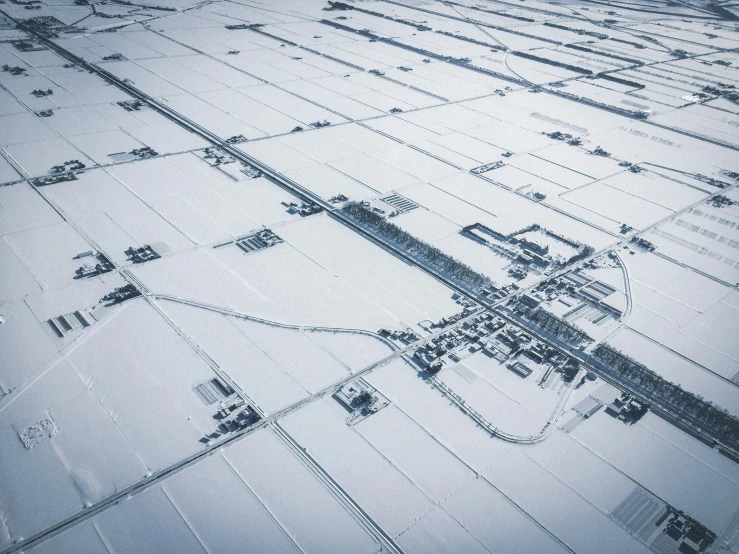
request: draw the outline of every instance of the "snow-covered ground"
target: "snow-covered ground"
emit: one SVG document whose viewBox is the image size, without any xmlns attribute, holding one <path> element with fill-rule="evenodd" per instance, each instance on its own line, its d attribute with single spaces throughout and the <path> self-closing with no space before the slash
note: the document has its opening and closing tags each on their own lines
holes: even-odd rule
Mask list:
<svg viewBox="0 0 739 554">
<path fill-rule="evenodd" d="M 610 415 L 596 398 L 608 387 L 586 365 L 591 348 L 602 341 L 735 417 L 739 414 L 739 235 L 737 67 L 739 40 L 723 8 L 660 1 L 614 4 L 532 0 L 522 3 L 362 1 L 332 7 L 323 0 L 236 3 L 166 0 L 144 3 L 3 2 L 0 25 L 0 554 L 20 552 L 439 552 L 739 552 L 739 468 L 735 441 L 717 450 L 709 423 L 689 434 L 651 412 L 632 425 Z M 564 355 L 528 349 L 545 338 L 528 324 L 503 362 L 481 347 L 491 338 L 482 309 L 515 294 L 563 318 L 582 300 L 578 279 L 598 280 L 605 297 L 587 301 L 608 316 L 570 318 L 594 340 L 573 383 L 563 381 Z M 416 251 L 403 252 L 352 226 L 338 212 L 346 201 L 361 201 L 404 231 L 489 278 L 496 288 L 465 299 L 448 275 L 432 276 Z M 682 513 L 707 529 L 702 549 L 663 522 L 641 529 L 623 518 L 625 507 L 635 501 L 670 514 Z M 530 256 L 545 249 L 560 261 L 585 251 L 579 272 Z M 472 240 L 463 230 L 475 224 L 501 234 L 500 244 Z M 542 355 L 527 378 L 511 370 L 511 361 Z M 520 251 L 503 252 L 508 236 L 526 230 Z M 448 345 L 450 324 L 464 344 Z M 150 246 L 153 260 L 136 257 Z M 422 370 L 436 356 L 445 363 Z"/>
</svg>

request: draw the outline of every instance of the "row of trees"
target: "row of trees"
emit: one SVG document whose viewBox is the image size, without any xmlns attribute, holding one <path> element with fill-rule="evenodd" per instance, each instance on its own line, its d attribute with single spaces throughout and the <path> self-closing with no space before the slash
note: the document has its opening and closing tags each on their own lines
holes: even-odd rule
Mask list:
<svg viewBox="0 0 739 554">
<path fill-rule="evenodd" d="M 490 279 L 475 271 L 465 264 L 444 253 L 440 250 L 415 237 L 359 203 L 350 201 L 340 212 L 356 222 L 370 229 L 382 238 L 408 254 L 422 260 L 425 265 L 438 273 L 450 278 L 457 283 L 464 286 L 470 290 L 476 292 L 492 285 Z"/>
<path fill-rule="evenodd" d="M 456 39 L 487 47 L 496 50 L 505 50 L 505 47 L 498 44 L 491 44 L 491 43 L 482 41 L 462 35 L 446 31 L 438 30 L 437 29 L 436 33 L 442 34 Z"/>
<path fill-rule="evenodd" d="M 545 58 L 524 52 L 514 51 L 516 52 L 512 52 L 513 55 L 545 64 L 564 68 L 574 72 L 586 75 L 592 75 L 593 71 L 562 62 Z"/>
<path fill-rule="evenodd" d="M 613 54 L 599 50 L 596 50 L 575 44 L 566 44 L 565 47 L 580 51 L 586 52 L 615 59 L 636 65 L 643 65 L 643 61 L 630 58 Z M 645 88 L 642 84 L 640 88 Z"/>
<path fill-rule="evenodd" d="M 472 61 L 468 58 L 456 58 L 451 56 L 440 54 L 414 46 L 383 36 L 377 35 L 366 29 L 361 30 L 329 20 L 323 19 L 321 23 L 343 31 L 360 35 L 370 39 L 370 40 L 382 42 L 405 50 L 410 51 L 422 56 L 452 63 L 465 65 Z M 516 78 L 510 77 L 505 77 L 503 73 L 497 75 L 503 75 L 506 80 L 512 81 Z"/>
<path fill-rule="evenodd" d="M 467 9 L 479 11 L 496 15 L 503 17 L 509 18 L 530 23 L 534 23 L 538 20 L 531 18 L 522 16 L 507 12 L 485 9 L 480 7 L 474 6 L 469 6 L 461 4 L 455 4 L 455 5 L 463 7 Z M 448 2 L 447 1 L 447 6 L 454 3 Z"/>
<path fill-rule="evenodd" d="M 638 89 L 646 88 L 644 84 L 634 81 L 629 80 L 614 76 L 609 74 L 602 73 L 597 75 L 598 78 L 606 80 L 620 84 Z"/>
<path fill-rule="evenodd" d="M 551 335 L 563 341 L 572 346 L 576 347 L 580 345 L 584 342 L 590 342 L 592 339 L 583 331 L 545 310 L 541 308 L 530 309 L 526 308 L 525 315 L 526 319 L 530 321 Z"/>
<path fill-rule="evenodd" d="M 691 420 L 707 435 L 739 452 L 739 420 L 726 410 L 714 405 L 700 396 L 684 390 L 680 386 L 667 381 L 653 371 L 610 346 L 601 344 L 593 352 L 592 356 L 624 379 L 632 389 L 637 391 L 648 399 L 652 397 L 661 405 L 672 408 L 686 419 Z"/>
<path fill-rule="evenodd" d="M 355 10 L 360 12 L 396 22 L 413 27 L 420 31 L 432 30 L 428 26 L 401 18 L 392 17 L 379 12 L 377 12 L 340 2 L 329 0 L 329 7 L 323 9 L 324 11 L 343 10 Z"/>
<path fill-rule="evenodd" d="M 550 90 L 551 93 L 576 101 L 583 104 L 602 109 L 628 117 L 639 119 L 647 119 L 649 111 L 644 110 L 631 110 L 608 104 L 583 96 L 579 96 L 571 93 L 559 90 Z"/>
<path fill-rule="evenodd" d="M 576 33 L 580 35 L 587 35 L 595 37 L 604 40 L 610 37 L 606 34 L 593 31 L 589 31 L 582 29 L 573 28 L 563 25 L 553 23 L 549 22 L 545 22 L 544 25 L 550 27 L 568 31 Z"/>
</svg>

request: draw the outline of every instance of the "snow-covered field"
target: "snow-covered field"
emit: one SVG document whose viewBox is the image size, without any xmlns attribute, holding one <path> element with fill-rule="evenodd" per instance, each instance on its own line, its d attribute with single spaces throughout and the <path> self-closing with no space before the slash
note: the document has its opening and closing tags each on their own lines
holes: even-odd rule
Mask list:
<svg viewBox="0 0 739 554">
<path fill-rule="evenodd" d="M 155 2 L 0 2 L 0 554 L 88 552 L 533 553 L 739 552 L 739 274 L 739 117 L 735 7 L 668 2 L 417 2 L 294 0 L 248 3 L 159 0 Z M 631 400 L 652 394 L 637 374 L 619 373 L 633 398 L 604 382 L 605 370 L 594 366 L 602 342 L 698 397 L 702 412 L 656 402 L 641 419 L 630 421 Z M 355 226 L 341 210 L 351 200 L 415 238 L 378 225 Z M 552 318 L 545 330 L 532 324 L 540 308 Z M 567 345 L 578 329 L 590 337 Z"/>
</svg>

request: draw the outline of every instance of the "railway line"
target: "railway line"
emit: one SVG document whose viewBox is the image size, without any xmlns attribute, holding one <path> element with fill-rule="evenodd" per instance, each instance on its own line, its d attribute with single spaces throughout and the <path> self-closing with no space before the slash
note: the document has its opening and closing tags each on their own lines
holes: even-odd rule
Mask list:
<svg viewBox="0 0 739 554">
<path fill-rule="evenodd" d="M 278 437 L 303 463 L 329 490 L 348 512 L 354 516 L 370 535 L 382 545 L 383 550 L 395 554 L 402 554 L 403 550 L 398 545 L 374 520 L 368 513 L 357 504 L 349 494 L 345 491 L 297 441 L 277 422 L 270 425 Z"/>
</svg>

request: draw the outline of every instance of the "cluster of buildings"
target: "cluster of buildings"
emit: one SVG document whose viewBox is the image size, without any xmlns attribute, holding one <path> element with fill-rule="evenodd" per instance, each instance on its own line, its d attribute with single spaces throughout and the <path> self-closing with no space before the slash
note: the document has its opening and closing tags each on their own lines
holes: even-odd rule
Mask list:
<svg viewBox="0 0 739 554">
<path fill-rule="evenodd" d="M 606 413 L 628 425 L 635 423 L 644 415 L 648 412 L 649 406 L 642 402 L 634 399 L 626 393 L 622 393 L 621 397 L 614 400 L 606 409 Z"/>
<path fill-rule="evenodd" d="M 54 436 L 58 433 L 58 429 L 51 417 L 47 416 L 46 418 L 30 426 L 19 433 L 19 436 L 26 449 L 30 449 L 36 446 Z"/>
<path fill-rule="evenodd" d="M 418 335 L 409 329 L 402 331 L 394 331 L 383 328 L 379 330 L 378 334 L 383 337 L 399 343 L 402 345 L 407 345 L 413 343 L 419 339 Z"/>
<path fill-rule="evenodd" d="M 363 379 L 360 378 L 355 381 L 346 384 L 336 391 L 333 396 L 349 413 L 346 423 L 351 426 L 377 412 L 391 403 L 372 386 Z"/>
<path fill-rule="evenodd" d="M 670 506 L 660 523 L 667 522 L 660 543 L 665 543 L 669 544 L 668 539 L 673 542 L 674 547 L 680 552 L 686 554 L 696 554 L 700 552 L 706 552 L 716 539 L 716 534 L 697 521 L 680 511 L 675 509 Z"/>
<path fill-rule="evenodd" d="M 219 422 L 215 432 L 201 439 L 202 442 L 206 443 L 228 433 L 232 433 L 244 429 L 260 420 L 260 417 L 253 408 L 249 405 L 240 397 L 234 393 L 230 396 L 217 404 L 213 418 Z"/>
<path fill-rule="evenodd" d="M 11 41 L 14 47 L 21 52 L 28 52 L 45 50 L 46 48 L 40 45 L 29 40 L 22 40 L 17 40 Z M 41 4 L 40 0 L 30 0 L 27 2 L 22 2 L 25 4 Z M 18 0 L 14 3 L 20 3 Z"/>
<path fill-rule="evenodd" d="M 500 332 L 495 335 L 490 337 L 484 344 L 484 351 L 494 358 L 501 362 L 504 362 L 515 356 L 518 352 L 532 341 L 532 337 L 521 329 L 503 324 L 493 331 L 503 328 Z"/>
<path fill-rule="evenodd" d="M 258 413 L 236 393 L 232 387 L 218 378 L 213 378 L 201 382 L 193 387 L 193 391 L 202 401 L 205 405 L 209 406 L 213 419 L 218 423 L 215 431 L 202 437 L 199 442 L 206 444 L 224 435 L 242 430 L 252 425 L 261 419 Z"/>
<path fill-rule="evenodd" d="M 491 334 L 505 325 L 504 320 L 489 313 L 483 313 L 466 321 L 459 327 L 448 331 L 427 342 L 413 353 L 413 361 L 418 365 L 432 374 L 437 373 L 443 366 L 446 359 L 455 362 L 461 359 L 460 355 L 463 350 L 467 349 L 471 352 L 479 351 L 482 347 L 482 341 Z M 454 324 L 456 320 L 444 319 L 448 323 L 443 326 Z"/>
<path fill-rule="evenodd" d="M 133 284 L 127 284 L 126 286 L 114 288 L 114 291 L 106 295 L 99 301 L 100 303 L 107 302 L 111 304 L 116 304 L 132 298 L 139 297 L 141 293 Z"/>
<path fill-rule="evenodd" d="M 2 67 L 3 72 L 8 72 L 12 74 L 13 75 L 21 75 L 25 73 L 26 73 L 26 69 L 22 67 L 18 66 L 11 66 L 5 63 Z"/>
<path fill-rule="evenodd" d="M 137 264 L 143 263 L 157 259 L 161 257 L 161 254 L 156 251 L 154 246 L 150 245 L 145 245 L 137 248 L 133 246 L 129 247 L 125 252 L 129 260 Z"/>
<path fill-rule="evenodd" d="M 649 405 L 641 401 L 634 399 L 630 394 L 626 393 L 611 385 L 606 383 L 590 394 L 587 400 L 581 402 L 581 405 L 589 400 L 593 406 L 586 417 L 593 414 L 602 407 L 605 407 L 605 413 L 612 417 L 617 419 L 627 425 L 631 425 L 637 422 L 646 414 L 649 409 Z"/>
<path fill-rule="evenodd" d="M 346 202 L 348 201 L 348 197 L 343 194 L 338 194 L 328 199 L 328 201 L 333 204 L 337 204 L 341 203 Z"/>
<path fill-rule="evenodd" d="M 533 190 L 528 190 L 524 192 L 524 196 L 536 202 L 540 202 L 546 199 L 547 197 L 546 193 L 543 193 L 539 191 L 531 189 Z"/>
<path fill-rule="evenodd" d="M 498 287 L 494 285 L 490 285 L 482 291 L 483 296 L 487 297 L 490 301 L 497 301 L 517 292 L 521 288 L 515 283 L 510 283 L 502 287 Z M 519 265 L 515 265 L 508 269 L 508 274 L 519 280 L 525 278 L 528 274 L 525 268 Z"/>
<path fill-rule="evenodd" d="M 61 339 L 73 332 L 79 330 L 89 327 L 91 324 L 87 316 L 81 311 L 78 310 L 74 312 L 60 315 L 56 317 L 48 319 L 47 322 L 54 335 Z"/>
<path fill-rule="evenodd" d="M 284 242 L 282 239 L 269 229 L 263 229 L 253 234 L 236 241 L 236 246 L 241 249 L 244 253 L 248 253 L 268 248 L 277 244 Z"/>
<path fill-rule="evenodd" d="M 235 162 L 235 158 L 229 154 L 221 150 L 214 147 L 210 147 L 203 150 L 201 158 L 206 161 L 212 166 L 218 166 L 223 164 L 227 164 Z"/>
<path fill-rule="evenodd" d="M 543 365 L 547 367 L 538 380 L 539 386 L 543 387 L 550 382 L 554 372 L 563 373 L 565 382 L 571 381 L 566 374 L 566 365 L 568 358 L 545 344 L 534 339 L 520 328 L 508 325 L 484 344 L 484 351 L 501 363 L 507 363 L 507 368 L 522 378 L 527 378 Z"/>
<path fill-rule="evenodd" d="M 79 160 L 75 159 L 73 160 L 65 161 L 64 163 L 52 167 L 50 171 L 52 174 L 56 174 L 84 169 L 87 166 Z"/>
<path fill-rule="evenodd" d="M 481 223 L 475 223 L 462 228 L 462 234 L 478 242 L 487 246 L 497 253 L 511 260 L 515 264 L 508 273 L 517 278 L 524 278 L 533 267 L 536 272 L 552 271 L 563 267 L 585 256 L 592 251 L 591 247 L 563 237 L 536 224 L 509 233 L 505 233 L 494 230 Z M 558 250 L 571 253 L 569 257 L 550 252 L 550 247 L 547 242 L 558 243 Z"/>
<path fill-rule="evenodd" d="M 75 175 L 72 171 L 68 171 L 61 173 L 56 173 L 52 175 L 35 179 L 31 181 L 34 185 L 39 187 L 46 186 L 66 181 L 72 181 L 77 179 Z"/>
<path fill-rule="evenodd" d="M 262 172 L 255 167 L 245 163 L 241 162 L 242 167 L 240 171 L 249 178 L 252 179 L 258 178 L 262 176 Z"/>
<path fill-rule="evenodd" d="M 716 208 L 720 208 L 734 205 L 738 202 L 736 202 L 723 195 L 718 195 L 709 199 L 708 202 L 710 205 Z"/>
<path fill-rule="evenodd" d="M 460 326 L 438 336 L 416 349 L 412 357 L 413 362 L 431 375 L 435 375 L 448 363 L 457 363 L 464 357 L 482 351 L 502 364 L 508 362 L 507 368 L 524 379 L 529 376 L 540 366 L 548 364 L 550 370 L 546 374 L 547 378 L 550 372 L 562 367 L 568 358 L 541 342 L 536 340 L 522 328 L 505 322 L 502 318 L 489 312 L 485 312 L 467 320 Z"/>
<path fill-rule="evenodd" d="M 246 142 L 249 140 L 242 134 L 238 134 L 240 135 L 235 135 L 225 140 L 230 144 L 237 144 Z"/>
<path fill-rule="evenodd" d="M 617 293 L 617 289 L 609 284 L 591 277 L 578 270 L 544 281 L 529 293 L 521 294 L 516 300 L 517 304 L 516 311 L 527 312 L 541 307 L 556 317 L 569 324 L 585 319 L 594 325 L 598 326 L 614 320 L 620 320 L 627 306 L 626 298 L 623 294 Z"/>
<path fill-rule="evenodd" d="M 92 258 L 89 263 L 85 263 L 75 271 L 75 279 L 80 279 L 90 277 L 92 277 L 113 271 L 114 267 L 113 263 L 104 255 L 95 251 L 88 251 L 77 256 L 76 258 Z"/>
<path fill-rule="evenodd" d="M 322 212 L 322 209 L 318 204 L 311 201 L 305 201 L 300 204 L 293 202 L 288 203 L 286 202 L 281 202 L 287 209 L 289 214 L 298 214 L 302 217 L 304 217 Z"/>
<path fill-rule="evenodd" d="M 568 133 L 564 133 L 560 131 L 556 131 L 548 133 L 542 133 L 547 135 L 551 139 L 564 141 L 573 146 L 578 146 L 582 144 L 582 140 Z"/>
<path fill-rule="evenodd" d="M 381 199 L 381 200 L 395 209 L 395 211 L 388 216 L 392 217 L 409 212 L 419 207 L 418 204 L 396 193 L 392 194 Z"/>
<path fill-rule="evenodd" d="M 631 238 L 631 243 L 640 248 L 644 250 L 650 251 L 654 251 L 656 249 L 655 245 L 651 242 L 645 239 L 636 236 Z"/>
<path fill-rule="evenodd" d="M 128 111 L 138 111 L 142 108 L 146 106 L 144 102 L 140 100 L 136 99 L 131 99 L 129 100 L 117 102 L 117 106 L 118 105 Z"/>
<path fill-rule="evenodd" d="M 141 148 L 135 149 L 130 152 L 133 156 L 136 156 L 142 159 L 158 156 L 159 154 L 154 150 L 150 147 L 146 146 Z"/>
<path fill-rule="evenodd" d="M 493 170 L 497 169 L 505 165 L 502 161 L 496 161 L 471 169 L 469 173 L 476 174 L 481 174 Z M 505 153 L 510 155 L 510 152 Z"/>
<path fill-rule="evenodd" d="M 239 160 L 224 150 L 214 147 L 208 147 L 199 156 L 211 166 L 216 167 L 223 165 L 235 163 L 238 161 L 241 166 L 240 172 L 252 179 L 260 177 L 264 174 L 255 167 Z M 237 135 L 227 139 L 227 143 L 234 144 L 244 142 L 248 139 L 242 135 Z"/>
</svg>

